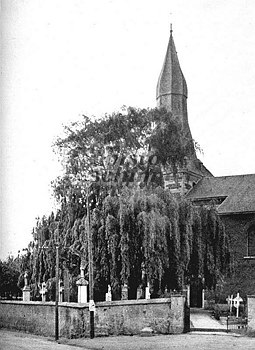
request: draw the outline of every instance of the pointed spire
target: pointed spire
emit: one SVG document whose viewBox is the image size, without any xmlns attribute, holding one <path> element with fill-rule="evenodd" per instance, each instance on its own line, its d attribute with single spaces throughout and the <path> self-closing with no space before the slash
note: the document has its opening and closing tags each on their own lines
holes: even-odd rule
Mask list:
<svg viewBox="0 0 255 350">
<path fill-rule="evenodd" d="M 162 96 L 175 94 L 187 96 L 187 85 L 185 79 L 181 70 L 176 50 L 173 38 L 172 31 L 172 24 L 170 24 L 170 36 L 166 54 L 162 69 L 159 77 L 157 86 L 156 95 L 156 99 L 158 99 Z"/>
<path fill-rule="evenodd" d="M 192 140 L 192 136 L 190 130 L 188 121 L 187 104 L 187 99 L 188 95 L 187 86 L 185 79 L 180 66 L 174 42 L 172 32 L 172 23 L 170 26 L 170 36 L 166 53 L 162 69 L 158 80 L 156 92 L 157 105 L 160 109 L 160 107 L 164 107 L 171 112 L 173 118 L 179 121 L 182 129 L 183 136 L 183 140 L 188 140 L 188 142 Z M 195 155 L 195 149 L 194 152 Z"/>
</svg>

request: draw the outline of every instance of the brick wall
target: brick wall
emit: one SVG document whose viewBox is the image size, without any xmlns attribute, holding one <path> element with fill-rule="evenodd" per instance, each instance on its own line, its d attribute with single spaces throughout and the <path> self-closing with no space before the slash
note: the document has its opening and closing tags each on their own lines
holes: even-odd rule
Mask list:
<svg viewBox="0 0 255 350">
<path fill-rule="evenodd" d="M 247 255 L 247 231 L 249 224 L 255 220 L 255 214 L 237 214 L 235 215 L 221 215 L 221 219 L 225 226 L 226 232 L 230 240 L 231 251 L 233 259 L 238 259 L 242 258 Z"/>
<path fill-rule="evenodd" d="M 225 279 L 225 286 L 223 292 L 226 295 L 235 293 L 239 291 L 242 297 L 245 298 L 247 294 L 253 294 L 255 291 L 255 261 L 250 260 L 248 261 L 243 258 L 247 255 L 247 230 L 249 226 L 255 219 L 255 214 L 240 214 L 238 215 L 222 215 L 221 218 L 225 226 L 226 232 L 229 238 L 230 247 L 231 255 L 231 270 L 229 275 Z"/>
<path fill-rule="evenodd" d="M 185 307 L 184 306 L 185 300 L 184 296 L 177 295 L 167 299 L 135 300 L 104 302 L 99 302 L 96 304 L 95 323 L 95 336 L 104 335 L 135 334 L 139 334 L 144 327 L 151 327 L 155 333 L 169 334 L 170 333 L 180 333 L 184 332 Z M 10 328 L 25 331 L 31 333 L 54 337 L 55 327 L 55 305 L 51 302 L 44 303 L 40 302 L 0 301 L 0 327 Z M 59 331 L 60 335 L 69 338 L 87 336 L 89 335 L 89 315 L 88 304 L 66 303 L 59 303 Z"/>
</svg>

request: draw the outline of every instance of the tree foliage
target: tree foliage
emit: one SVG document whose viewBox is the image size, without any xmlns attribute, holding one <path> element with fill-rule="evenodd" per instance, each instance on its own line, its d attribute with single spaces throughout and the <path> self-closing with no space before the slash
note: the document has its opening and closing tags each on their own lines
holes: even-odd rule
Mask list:
<svg viewBox="0 0 255 350">
<path fill-rule="evenodd" d="M 110 194 L 103 200 L 101 208 L 93 208 L 91 218 L 91 229 L 93 240 L 95 295 L 96 300 L 103 300 L 109 283 L 111 285 L 115 300 L 119 299 L 121 294 L 121 286 L 126 283 L 129 287 L 129 298 L 135 298 L 137 287 L 143 284 L 141 271 L 143 266 L 154 297 L 163 295 L 165 290 L 175 289 L 180 290 L 191 278 L 204 276 L 206 287 L 214 287 L 218 278 L 228 265 L 228 244 L 224 228 L 214 208 L 201 208 L 195 207 L 185 200 L 177 201 L 169 191 L 159 187 L 155 189 L 123 189 L 120 194 Z M 61 269 L 68 268 L 73 276 L 78 276 L 81 259 L 85 264 L 87 273 L 88 259 L 87 249 L 88 239 L 86 217 L 76 219 L 71 228 L 65 225 L 66 219 L 58 215 L 54 221 L 60 227 L 60 263 Z M 54 229 L 42 246 L 35 246 L 31 258 L 34 263 L 32 278 L 33 283 L 38 285 L 44 281 L 48 281 L 49 290 L 55 275 L 55 268 Z M 37 236 L 43 231 L 40 223 L 35 231 Z M 52 222 L 48 221 L 49 227 Z"/>
<path fill-rule="evenodd" d="M 91 199 L 93 206 L 100 205 L 103 198 L 112 190 L 128 185 L 153 186 L 163 185 L 162 170 L 170 167 L 175 174 L 178 166 L 182 165 L 185 157 L 191 153 L 194 148 L 193 141 L 184 142 L 182 136 L 182 129 L 178 122 L 171 118 L 171 113 L 163 109 L 137 109 L 129 107 L 121 112 L 106 115 L 101 119 L 94 120 L 85 116 L 83 120 L 65 128 L 66 137 L 58 139 L 55 143 L 55 150 L 60 156 L 65 169 L 64 176 L 58 178 L 53 184 L 55 196 L 60 201 L 66 201 L 85 205 L 85 184 L 93 178 L 92 194 Z M 81 213 L 80 206 L 77 206 L 77 216 Z"/>
<path fill-rule="evenodd" d="M 192 140 L 184 144 L 181 132 L 181 128 L 166 110 L 154 110 L 128 108 L 121 112 L 106 116 L 99 120 L 93 120 L 85 116 L 83 121 L 65 128 L 66 135 L 55 142 L 55 150 L 59 153 L 64 165 L 64 174 L 53 182 L 54 193 L 59 205 L 58 212 L 38 221 L 33 233 L 35 240 L 31 244 L 27 254 L 27 263 L 33 287 L 34 297 L 38 296 L 39 286 L 43 281 L 47 281 L 47 288 L 53 294 L 55 279 L 55 231 L 58 226 L 60 242 L 60 267 L 69 271 L 72 276 L 78 276 L 81 260 L 85 263 L 87 273 L 88 261 L 87 198 L 91 214 L 90 222 L 93 244 L 95 300 L 103 300 L 109 284 L 112 288 L 114 298 L 119 300 L 121 293 L 121 286 L 125 284 L 129 285 L 129 298 L 135 298 L 137 286 L 145 284 L 140 271 L 145 270 L 147 280 L 150 284 L 152 295 L 156 296 L 163 295 L 165 289 L 181 289 L 191 276 L 203 276 L 208 287 L 214 286 L 219 275 L 226 267 L 228 260 L 228 246 L 225 232 L 215 209 L 196 208 L 183 199 L 177 200 L 168 190 L 164 190 L 163 171 L 170 168 L 174 175 L 183 162 L 185 157 L 194 151 Z M 75 286 L 75 278 L 71 278 L 71 284 Z"/>
<path fill-rule="evenodd" d="M 21 291 L 19 287 L 18 288 L 19 277 L 21 272 L 24 267 L 24 260 L 22 256 L 18 255 L 19 256 L 15 258 L 12 256 L 8 256 L 6 260 L 0 260 L 0 297 L 3 298 L 9 299 L 16 298 L 21 295 Z"/>
</svg>

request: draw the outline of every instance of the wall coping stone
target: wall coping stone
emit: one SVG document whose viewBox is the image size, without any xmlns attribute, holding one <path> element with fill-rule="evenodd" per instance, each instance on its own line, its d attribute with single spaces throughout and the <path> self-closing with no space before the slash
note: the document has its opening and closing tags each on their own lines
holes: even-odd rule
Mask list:
<svg viewBox="0 0 255 350">
<path fill-rule="evenodd" d="M 174 298 L 185 298 L 185 296 L 180 294 L 176 294 L 171 297 L 167 298 L 144 299 L 124 300 L 110 301 L 106 301 L 96 302 L 96 307 L 106 307 L 126 305 L 157 304 L 167 304 L 171 303 L 171 299 Z M 40 301 L 28 301 L 28 302 L 16 300 L 0 300 L 0 303 L 4 304 L 8 304 L 29 305 L 36 305 L 55 306 L 55 302 L 53 301 L 44 302 Z M 72 302 L 74 303 L 63 302 L 59 302 L 58 306 L 61 308 L 62 307 L 81 308 L 87 308 L 89 307 L 89 303 L 80 303 Z M 255 297 L 255 295 L 251 297 Z"/>
</svg>

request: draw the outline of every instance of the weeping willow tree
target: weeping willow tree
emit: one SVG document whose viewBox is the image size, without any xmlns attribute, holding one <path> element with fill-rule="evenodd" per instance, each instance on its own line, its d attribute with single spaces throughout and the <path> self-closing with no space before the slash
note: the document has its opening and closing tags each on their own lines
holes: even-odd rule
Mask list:
<svg viewBox="0 0 255 350">
<path fill-rule="evenodd" d="M 81 121 L 65 128 L 66 136 L 57 140 L 54 146 L 60 157 L 64 167 L 64 174 L 52 183 L 55 197 L 60 205 L 57 213 L 39 220 L 33 234 L 32 251 L 28 257 L 31 280 L 34 286 L 34 295 L 38 294 L 38 286 L 45 280 L 49 291 L 53 291 L 55 279 L 55 240 L 54 233 L 57 227 L 60 237 L 60 264 L 61 270 L 67 269 L 71 276 L 78 276 L 81 260 L 85 265 L 85 273 L 88 269 L 87 199 L 89 204 L 93 251 L 95 300 L 103 300 L 109 284 L 112 288 L 114 298 L 119 300 L 121 293 L 121 286 L 127 284 L 129 288 L 129 298 L 136 298 L 136 288 L 143 284 L 142 271 L 146 274 L 146 282 L 150 283 L 152 295 L 159 296 L 172 289 L 181 289 L 191 276 L 204 276 L 207 286 L 214 286 L 219 274 L 225 269 L 228 257 L 227 242 L 224 229 L 214 208 L 208 209 L 195 208 L 188 201 L 175 199 L 169 190 L 164 190 L 163 170 L 171 168 L 174 175 L 183 162 L 186 156 L 194 151 L 194 143 L 183 143 L 180 125 L 171 118 L 171 114 L 163 109 L 150 110 L 129 108 L 123 111 L 106 116 L 100 120 L 86 117 Z M 69 282 L 75 284 L 75 278 Z"/>
<path fill-rule="evenodd" d="M 190 276 L 204 276 L 206 285 L 210 288 L 214 286 L 220 274 L 226 269 L 228 262 L 228 246 L 224 228 L 214 208 L 207 209 L 197 208 L 185 201 L 178 202 L 167 189 L 158 188 L 153 190 L 142 189 L 138 191 L 128 190 L 123 191 L 120 196 L 109 196 L 105 198 L 104 209 L 100 212 L 95 209 L 97 215 L 93 215 L 93 222 L 92 226 L 97 227 L 100 234 L 99 240 L 94 242 L 95 254 L 100 260 L 99 264 L 95 260 L 96 272 L 95 277 L 97 289 L 106 292 L 108 283 L 112 286 L 115 298 L 119 299 L 121 285 L 126 283 L 129 287 L 129 296 L 135 298 L 137 287 L 143 283 L 141 270 L 144 265 L 148 283 L 150 283 L 152 296 L 160 296 L 172 289 L 181 290 L 189 280 Z"/>
<path fill-rule="evenodd" d="M 185 200 L 177 201 L 169 191 L 159 187 L 153 190 L 144 188 L 139 190 L 125 188 L 118 194 L 110 194 L 103 199 L 101 208 L 94 208 L 91 213 L 91 230 L 93 242 L 95 300 L 104 300 L 104 296 L 107 291 L 107 286 L 111 284 L 114 299 L 118 300 L 121 296 L 121 286 L 128 284 L 129 298 L 136 298 L 137 288 L 144 283 L 141 270 L 145 271 L 147 281 L 151 287 L 151 293 L 153 297 L 158 297 L 171 290 L 181 290 L 191 278 L 203 276 L 205 280 L 205 285 L 209 288 L 214 287 L 218 279 L 228 266 L 228 243 L 224 228 L 214 208 L 201 208 L 195 207 Z M 67 218 L 57 215 L 51 223 L 52 217 L 39 223 L 34 235 L 45 234 L 48 224 L 49 235 L 42 246 L 34 245 L 30 258 L 31 272 L 31 278 L 35 286 L 45 281 L 49 290 L 54 289 L 55 266 L 54 225 L 58 224 L 60 235 L 60 269 L 68 268 L 72 276 L 78 276 L 81 259 L 85 264 L 85 272 L 88 272 L 88 241 L 86 215 L 82 218 L 77 218 L 73 223 L 67 222 Z M 38 287 L 33 291 L 38 293 Z"/>
</svg>

